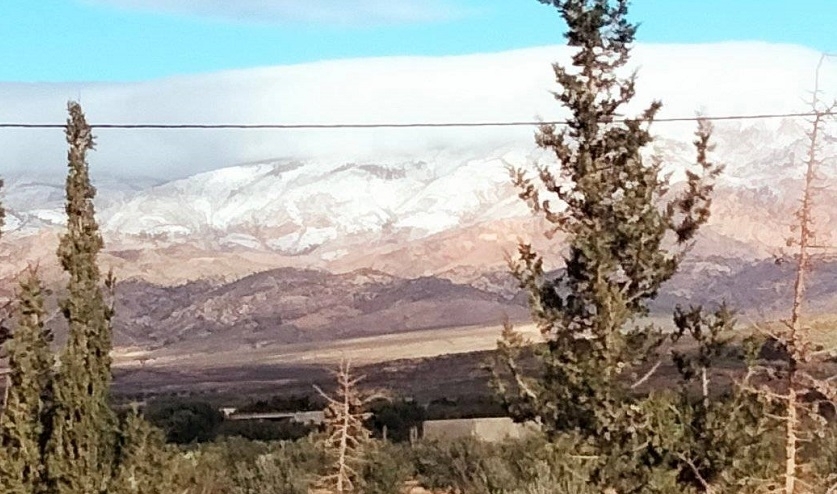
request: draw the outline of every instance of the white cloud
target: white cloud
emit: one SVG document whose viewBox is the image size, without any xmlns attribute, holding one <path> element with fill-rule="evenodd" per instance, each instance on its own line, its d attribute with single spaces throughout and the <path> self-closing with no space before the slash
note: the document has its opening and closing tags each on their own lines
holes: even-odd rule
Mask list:
<svg viewBox="0 0 837 494">
<path fill-rule="evenodd" d="M 281 123 L 498 121 L 559 118 L 558 106 L 548 91 L 554 88 L 550 62 L 568 59 L 565 47 L 545 47 L 493 54 L 446 57 L 408 57 L 346 60 L 188 76 L 141 83 L 111 84 L 26 84 L 0 83 L 0 122 L 64 122 L 66 100 L 80 98 L 91 123 Z M 514 143 L 533 145 L 533 127 L 493 128 L 466 129 L 214 130 L 97 130 L 98 148 L 91 156 L 91 167 L 118 175 L 149 175 L 168 179 L 249 161 L 287 157 L 304 158 L 334 158 L 347 161 L 396 159 L 400 156 L 431 160 L 437 150 L 476 149 Z M 657 97 L 664 101 L 664 116 L 690 116 L 702 106 L 708 114 L 741 114 L 806 111 L 802 99 L 811 86 L 818 53 L 794 46 L 744 43 L 709 45 L 638 45 L 634 60 L 640 68 L 636 108 Z M 0 173 L 26 170 L 62 174 L 65 164 L 65 144 L 61 130 L 0 129 Z M 823 89 L 837 95 L 837 64 L 831 64 L 823 74 Z M 657 132 L 670 132 L 676 126 L 658 123 Z M 694 125 L 683 124 L 686 139 Z"/>
<path fill-rule="evenodd" d="M 187 0 L 86 0 L 91 3 L 108 4 L 123 8 L 230 19 L 238 21 L 264 23 L 283 23 L 304 22 L 353 25 L 364 24 L 438 21 L 457 17 L 465 14 L 465 9 L 458 7 L 450 0 Z"/>
</svg>

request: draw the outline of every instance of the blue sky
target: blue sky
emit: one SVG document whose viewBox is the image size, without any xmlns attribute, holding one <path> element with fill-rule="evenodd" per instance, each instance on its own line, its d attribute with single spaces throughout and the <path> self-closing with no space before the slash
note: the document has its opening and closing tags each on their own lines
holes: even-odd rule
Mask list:
<svg viewBox="0 0 837 494">
<path fill-rule="evenodd" d="M 396 55 L 437 55 L 476 53 L 561 43 L 561 23 L 555 10 L 531 0 L 17 0 L 0 1 L 0 81 L 136 81 L 183 74 L 341 58 Z M 837 38 L 832 29 L 837 23 L 837 0 L 633 0 L 632 18 L 643 23 L 638 36 L 640 42 L 669 43 L 691 43 L 733 40 L 755 40 L 799 44 L 821 51 L 837 51 Z"/>
</svg>

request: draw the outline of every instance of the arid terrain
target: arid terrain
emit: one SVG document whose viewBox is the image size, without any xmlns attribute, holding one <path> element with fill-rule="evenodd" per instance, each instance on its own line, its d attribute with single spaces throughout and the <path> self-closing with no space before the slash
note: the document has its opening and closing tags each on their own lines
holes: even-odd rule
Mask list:
<svg viewBox="0 0 837 494">
<path fill-rule="evenodd" d="M 261 390 L 285 387 L 306 387 L 343 357 L 378 370 L 388 369 L 386 362 L 399 361 L 396 374 L 404 376 L 403 363 L 425 358 L 424 370 L 436 369 L 448 378 L 449 370 L 433 359 L 445 355 L 490 351 L 495 347 L 502 321 L 507 316 L 537 342 L 537 332 L 530 323 L 525 298 L 508 272 L 472 272 L 470 284 L 436 276 L 407 279 L 368 269 L 336 275 L 324 271 L 283 268 L 248 275 L 234 281 L 201 280 L 168 287 L 137 279 L 120 282 L 116 292 L 115 363 L 118 388 L 126 392 L 220 392 L 233 389 Z M 725 299 L 737 312 L 740 326 L 783 317 L 788 313 L 793 265 L 785 260 L 744 261 L 714 258 L 688 261 L 652 304 L 652 320 L 662 328 L 671 328 L 670 311 L 677 305 L 702 304 L 713 306 Z M 837 306 L 837 262 L 818 262 L 812 278 L 807 310 L 813 314 L 831 314 Z M 62 293 L 59 286 L 50 298 L 54 316 L 50 322 L 60 342 L 65 331 L 54 300 Z M 432 372 L 418 386 L 422 388 L 438 374 Z"/>
</svg>

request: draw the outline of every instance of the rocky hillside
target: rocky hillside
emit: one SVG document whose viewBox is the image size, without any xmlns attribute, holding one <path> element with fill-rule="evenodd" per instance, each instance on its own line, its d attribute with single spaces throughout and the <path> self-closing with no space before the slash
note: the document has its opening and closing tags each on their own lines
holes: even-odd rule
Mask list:
<svg viewBox="0 0 837 494">
<path fill-rule="evenodd" d="M 368 270 L 336 275 L 321 271 L 284 268 L 254 274 L 229 283 L 203 281 L 174 286 L 161 286 L 138 280 L 121 282 L 118 292 L 116 335 L 118 345 L 148 348 L 175 347 L 190 351 L 210 351 L 214 348 L 247 350 L 267 345 L 320 342 L 429 329 L 478 325 L 499 327 L 504 316 L 519 322 L 529 319 L 525 299 L 506 272 L 492 272 L 474 276 L 468 285 L 437 277 L 406 279 Z M 787 316 L 791 296 L 793 269 L 790 262 L 761 261 L 745 263 L 719 258 L 685 263 L 681 272 L 665 285 L 660 297 L 652 304 L 652 315 L 665 323 L 675 305 L 701 305 L 713 307 L 723 300 L 740 313 L 740 323 Z M 820 263 L 811 278 L 808 313 L 833 313 L 837 307 L 837 262 Z"/>
<path fill-rule="evenodd" d="M 404 279 L 369 270 L 337 275 L 319 271 L 284 268 L 251 275 L 230 283 L 193 282 L 174 287 L 163 287 L 138 280 L 123 282 L 119 288 L 116 328 L 117 338 L 121 344 L 152 347 L 174 345 L 203 347 L 236 345 L 257 347 L 262 345 L 333 340 L 415 330 L 475 325 L 496 324 L 506 315 L 516 320 L 526 316 L 528 310 L 517 300 L 513 300 L 506 294 L 492 292 L 434 277 Z"/>
</svg>

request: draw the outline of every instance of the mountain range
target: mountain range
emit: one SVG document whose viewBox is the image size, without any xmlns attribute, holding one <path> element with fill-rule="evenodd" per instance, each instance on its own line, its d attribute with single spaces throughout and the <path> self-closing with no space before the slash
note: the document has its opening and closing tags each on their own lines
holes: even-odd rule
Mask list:
<svg viewBox="0 0 837 494">
<path fill-rule="evenodd" d="M 235 277 L 265 269 L 283 266 L 342 272 L 368 268 L 399 276 L 439 275 L 465 282 L 470 271 L 496 270 L 504 264 L 504 254 L 523 238 L 559 254 L 562 243 L 543 240 L 544 225 L 518 198 L 508 176 L 508 166 L 532 169 L 535 163 L 550 163 L 548 154 L 533 149 L 506 147 L 479 154 L 441 152 L 422 160 L 353 162 L 280 159 L 225 168 L 159 184 L 145 184 L 112 179 L 98 183 L 98 216 L 106 239 L 111 263 L 121 275 L 167 284 L 209 277 Z M 771 130 L 765 124 L 720 126 L 716 129 L 714 159 L 727 166 L 715 193 L 712 220 L 695 246 L 693 255 L 753 260 L 782 254 L 801 192 L 801 177 L 807 145 L 804 122 L 787 119 Z M 18 258 L 49 265 L 55 238 L 62 225 L 63 189 L 61 183 L 21 176 L 8 176 L 5 195 L 8 208 L 6 251 L 18 248 L 30 254 Z M 837 230 L 836 198 L 822 193 L 817 197 L 818 243 L 828 244 Z M 655 149 L 675 173 L 687 167 L 693 152 L 688 143 L 660 138 Z M 834 167 L 821 167 L 821 182 L 826 185 L 835 179 Z M 21 266 L 7 265 L 4 274 L 8 276 Z"/>
<path fill-rule="evenodd" d="M 117 338 L 119 344 L 152 347 L 206 343 L 220 337 L 244 346 L 321 340 L 408 330 L 495 323 L 504 315 L 525 319 L 527 309 L 505 269 L 505 255 L 527 240 L 546 253 L 551 269 L 559 269 L 564 242 L 544 238 L 544 221 L 532 215 L 509 182 L 509 166 L 533 170 L 536 164 L 556 165 L 549 153 L 535 148 L 531 129 L 512 129 L 504 140 L 495 128 L 482 137 L 472 132 L 458 145 L 415 131 L 422 144 L 395 153 L 385 142 L 381 153 L 348 151 L 340 158 L 340 140 L 325 153 L 299 151 L 174 178 L 158 174 L 147 179 L 90 165 L 97 188 L 96 208 L 107 247 L 103 260 L 121 278 Z M 748 310 L 780 308 L 786 280 L 787 240 L 799 200 L 808 145 L 806 119 L 788 117 L 716 123 L 712 159 L 726 166 L 714 195 L 712 219 L 693 247 L 687 270 L 665 290 L 660 303 L 710 302 L 705 290 L 728 295 Z M 652 74 L 667 73 L 663 81 L 649 79 L 649 85 L 679 97 L 672 106 L 742 110 L 759 102 L 798 101 L 803 94 L 789 94 L 807 74 L 788 77 L 786 67 L 740 66 L 746 55 L 773 51 L 789 58 L 801 52 L 784 46 L 743 45 L 730 55 L 722 44 L 702 47 L 646 47 L 641 53 Z M 0 266 L 3 294 L 11 295 L 15 275 L 28 263 L 37 263 L 50 284 L 62 279 L 54 254 L 63 220 L 63 185 L 60 173 L 10 170 L 5 177 L 4 202 L 10 210 L 0 252 L 9 261 Z M 501 73 L 515 81 L 472 89 L 479 95 L 496 88 L 518 91 L 550 87 L 534 72 L 535 62 L 557 52 L 554 48 L 446 59 L 390 60 L 395 66 L 434 75 L 433 88 L 442 80 L 484 78 Z M 659 123 L 653 130 L 659 136 L 647 153 L 661 156 L 676 185 L 695 156 L 690 140 L 695 123 Z M 263 82 L 317 80 L 330 69 L 344 75 L 365 67 L 388 67 L 385 60 L 325 63 L 257 72 Z M 820 166 L 818 181 L 825 190 L 816 197 L 817 244 L 833 244 L 837 230 L 837 196 L 826 192 L 837 176 L 833 161 Z M 702 101 L 708 95 L 723 94 L 725 81 L 712 80 L 725 62 L 731 91 L 750 83 L 755 101 Z M 707 70 L 687 75 L 706 79 L 689 80 L 689 87 L 709 85 L 690 96 L 678 84 L 675 69 L 690 61 Z M 813 302 L 819 311 L 834 312 L 836 289 L 824 281 Z M 403 86 L 395 95 L 383 96 L 383 101 L 415 110 L 417 103 Z M 509 94 L 496 92 L 501 108 L 510 108 Z M 373 92 L 387 89 L 381 81 L 365 95 L 371 108 Z M 827 156 L 836 142 L 830 140 L 820 152 Z M 383 141 L 394 135 L 392 129 L 379 133 Z M 456 98 L 449 92 L 439 95 L 440 102 Z M 782 95 L 764 91 L 764 87 L 785 91 Z M 186 149 L 203 141 L 183 141 Z M 170 82 L 181 90 L 187 81 Z M 526 71 L 505 73 L 507 66 Z M 251 105 L 265 94 L 255 92 Z M 662 70 L 670 61 L 672 74 Z M 761 81 L 772 74 L 780 80 Z M 362 91 L 354 84 L 347 91 Z"/>
</svg>

